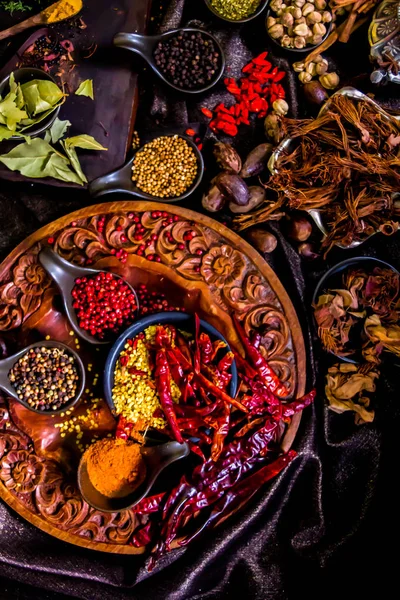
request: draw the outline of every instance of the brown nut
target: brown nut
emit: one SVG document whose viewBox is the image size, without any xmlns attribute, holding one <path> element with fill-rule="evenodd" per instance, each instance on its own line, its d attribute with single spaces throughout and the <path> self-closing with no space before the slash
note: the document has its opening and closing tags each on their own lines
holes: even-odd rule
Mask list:
<svg viewBox="0 0 400 600">
<path fill-rule="evenodd" d="M 294 22 L 294 19 L 291 13 L 285 12 L 282 16 L 280 20 L 281 24 L 282 24 L 287 27 L 292 27 Z"/>
<path fill-rule="evenodd" d="M 303 61 L 299 61 L 294 63 L 293 62 L 292 68 L 293 66 L 294 71 L 299 73 L 305 70 L 305 62 Z"/>
<path fill-rule="evenodd" d="M 284 29 L 283 25 L 279 24 L 276 24 L 272 26 L 272 27 L 268 29 L 268 33 L 272 39 L 280 39 L 284 34 Z"/>
<path fill-rule="evenodd" d="M 233 147 L 229 144 L 219 142 L 214 145 L 213 153 L 219 166 L 224 170 L 229 172 L 233 172 L 238 174 L 241 170 L 242 166 L 242 162 L 240 156 Z"/>
<path fill-rule="evenodd" d="M 327 4 L 325 0 L 316 0 L 314 1 L 315 9 L 318 10 L 324 10 Z"/>
<path fill-rule="evenodd" d="M 261 204 L 265 200 L 266 196 L 265 189 L 260 186 L 250 186 L 249 189 L 250 194 L 250 198 L 248 204 L 244 206 L 240 206 L 233 203 L 233 202 L 229 203 L 229 208 L 232 212 L 236 214 L 240 214 L 249 212 Z"/>
<path fill-rule="evenodd" d="M 298 25 L 295 27 L 294 27 L 293 31 L 296 36 L 300 36 L 305 37 L 308 35 L 309 35 L 309 30 L 308 26 L 304 23 L 303 23 L 299 25 Z"/>
<path fill-rule="evenodd" d="M 334 73 L 327 73 L 319 77 L 319 80 L 322 86 L 327 89 L 335 89 L 339 84 L 340 79 L 339 78 L 338 74 L 333 72 Z"/>
<path fill-rule="evenodd" d="M 268 115 L 265 119 L 264 124 L 265 133 L 268 139 L 272 140 L 276 145 L 281 141 L 284 135 L 282 129 L 282 122 L 281 124 L 282 119 L 279 115 L 273 112 Z"/>
<path fill-rule="evenodd" d="M 324 11 L 322 15 L 322 22 L 325 23 L 330 23 L 332 20 L 333 19 L 332 14 L 330 11 Z"/>
<path fill-rule="evenodd" d="M 326 33 L 326 28 L 324 24 L 322 23 L 315 23 L 312 28 L 314 36 L 315 35 L 319 35 L 324 36 Z"/>
<path fill-rule="evenodd" d="M 209 193 L 204 194 L 202 198 L 202 205 L 204 209 L 210 212 L 216 212 L 220 211 L 224 207 L 226 200 L 225 196 L 221 193 L 219 189 L 216 185 L 212 185 L 208 192 Z"/>
<path fill-rule="evenodd" d="M 246 184 L 241 177 L 233 173 L 223 172 L 216 177 L 214 181 L 221 193 L 233 202 L 239 205 L 247 205 L 250 195 L 248 188 Z"/>
<path fill-rule="evenodd" d="M 277 23 L 277 19 L 271 16 L 268 16 L 267 19 L 266 23 L 267 29 L 269 29 L 274 25 Z"/>
<path fill-rule="evenodd" d="M 307 16 L 306 20 L 308 25 L 312 25 L 316 23 L 318 23 L 322 21 L 322 14 L 317 11 L 313 11 Z"/>
<path fill-rule="evenodd" d="M 303 17 L 307 17 L 310 13 L 314 11 L 314 6 L 312 3 L 308 2 L 303 6 L 302 11 L 302 15 Z"/>
<path fill-rule="evenodd" d="M 268 143 L 264 143 L 257 146 L 249 153 L 243 165 L 240 175 L 243 178 L 247 178 L 251 177 L 256 176 L 262 173 L 266 167 L 269 158 L 271 154 L 273 149 L 272 145 Z"/>
<path fill-rule="evenodd" d="M 312 78 L 311 74 L 310 74 L 305 71 L 302 71 L 298 76 L 299 79 L 301 83 L 307 83 L 311 81 L 312 79 Z"/>
<path fill-rule="evenodd" d="M 306 38 L 301 36 L 296 36 L 294 39 L 294 47 L 300 49 L 305 48 L 307 41 L 306 43 Z"/>
</svg>

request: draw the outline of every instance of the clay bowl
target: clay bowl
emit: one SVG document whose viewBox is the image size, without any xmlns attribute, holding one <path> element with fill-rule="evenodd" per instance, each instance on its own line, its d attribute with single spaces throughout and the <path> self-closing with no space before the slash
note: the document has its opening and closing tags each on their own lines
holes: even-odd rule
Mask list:
<svg viewBox="0 0 400 600">
<path fill-rule="evenodd" d="M 173 198 L 162 198 L 156 197 L 140 190 L 132 180 L 132 170 L 133 162 L 137 152 L 144 148 L 142 147 L 135 152 L 132 158 L 122 167 L 110 173 L 93 180 L 89 185 L 88 189 L 91 196 L 97 198 L 112 193 L 118 193 L 150 201 L 155 201 L 173 203 L 182 201 L 189 197 L 196 189 L 201 182 L 204 172 L 204 163 L 202 155 L 195 143 L 188 137 L 184 135 L 178 135 L 186 141 L 193 150 L 196 156 L 197 162 L 197 174 L 193 183 L 184 193 L 177 197 Z M 177 135 L 174 133 L 160 133 L 156 135 L 146 136 L 143 138 L 144 145 L 159 137 Z"/>
<path fill-rule="evenodd" d="M 38 259 L 42 266 L 58 286 L 62 299 L 65 312 L 75 333 L 88 343 L 99 345 L 110 344 L 112 340 L 99 340 L 88 333 L 80 327 L 77 318 L 75 309 L 73 307 L 73 299 L 71 293 L 77 278 L 86 277 L 92 277 L 103 271 L 96 269 L 90 269 L 76 266 L 62 258 L 55 252 L 49 248 L 45 248 L 39 252 Z M 136 306 L 139 306 L 137 295 L 134 289 L 129 283 L 124 280 L 130 288 L 136 299 Z M 117 279 L 124 279 L 117 275 L 113 274 Z"/>
<path fill-rule="evenodd" d="M 111 349 L 106 362 L 104 373 L 104 386 L 105 398 L 108 405 L 113 414 L 115 414 L 115 409 L 112 397 L 112 390 L 114 386 L 114 372 L 117 361 L 125 345 L 127 339 L 134 338 L 150 326 L 160 324 L 170 324 L 182 330 L 192 333 L 194 333 L 194 319 L 191 315 L 177 311 L 157 313 L 138 320 L 120 336 Z M 212 326 L 204 320 L 200 320 L 200 331 L 203 331 L 209 335 L 212 341 L 220 339 L 226 343 L 226 347 L 220 351 L 222 357 L 231 350 L 224 337 Z M 228 390 L 231 397 L 235 396 L 237 389 L 237 372 L 235 360 L 231 367 L 232 378 Z"/>
<path fill-rule="evenodd" d="M 69 347 L 59 342 L 53 341 L 41 341 L 27 347 L 15 354 L 7 358 L 0 361 L 0 389 L 4 391 L 8 396 L 13 398 L 20 404 L 31 411 L 43 415 L 57 415 L 69 409 L 77 404 L 85 388 L 85 382 L 86 378 L 84 365 L 76 352 Z M 80 378 L 77 393 L 74 399 L 65 404 L 57 410 L 41 410 L 33 408 L 27 403 L 19 398 L 13 385 L 9 378 L 9 373 L 14 364 L 31 349 L 36 347 L 59 348 L 70 354 L 74 357 L 75 362 Z"/>
<path fill-rule="evenodd" d="M 117 498 L 110 498 L 100 493 L 92 484 L 88 475 L 86 459 L 84 454 L 79 465 L 78 472 L 78 485 L 82 495 L 88 504 L 97 509 L 104 512 L 116 512 L 131 508 L 147 496 L 157 479 L 164 469 L 175 462 L 187 457 L 190 453 L 189 445 L 186 442 L 181 444 L 175 441 L 171 441 L 166 443 L 153 446 L 143 446 L 141 451 L 144 462 L 145 468 L 142 478 L 138 480 L 136 489 L 133 487 L 131 492 L 126 496 Z"/>
<path fill-rule="evenodd" d="M 384 269 L 390 269 L 399 275 L 399 271 L 387 262 L 372 257 L 364 256 L 347 259 L 341 262 L 330 269 L 325 273 L 319 281 L 315 289 L 312 300 L 313 307 L 317 303 L 318 297 L 330 290 L 335 289 L 340 289 L 342 286 L 342 278 L 344 273 L 350 269 L 362 269 L 369 273 L 376 267 Z M 341 360 L 348 363 L 357 364 L 363 359 L 360 351 L 359 353 L 355 347 L 356 352 L 351 356 L 344 356 L 332 352 L 328 352 Z M 354 345 L 360 345 L 360 341 L 359 337 L 364 332 L 358 331 L 354 333 L 355 337 L 354 341 Z M 317 333 L 318 327 L 314 317 L 315 328 Z"/>
<path fill-rule="evenodd" d="M 210 0 L 205 0 L 205 4 L 212 13 L 220 19 L 232 24 L 242 24 L 251 21 L 259 16 L 264 10 L 268 4 L 270 0 L 261 0 L 259 6 L 254 13 L 247 17 L 243 19 L 238 20 L 230 19 L 221 15 L 211 4 Z"/>
<path fill-rule="evenodd" d="M 56 84 L 57 84 L 53 77 L 41 69 L 28 67 L 25 67 L 14 71 L 15 81 L 22 84 L 35 79 L 48 80 Z M 36 137 L 43 133 L 52 126 L 60 111 L 60 105 L 52 112 L 46 116 L 41 121 L 26 129 L 23 133 L 32 137 Z M 3 97 L 9 92 L 9 84 L 10 74 L 0 82 L 0 96 Z M 13 141 L 25 140 L 21 135 L 15 134 L 9 139 Z"/>
<path fill-rule="evenodd" d="M 166 32 L 160 35 L 150 36 L 133 33 L 117 33 L 114 38 L 113 42 L 115 46 L 126 49 L 141 56 L 163 82 L 176 91 L 186 94 L 198 94 L 207 92 L 216 85 L 223 75 L 225 68 L 225 58 L 224 53 L 220 44 L 216 38 L 208 32 L 197 28 L 181 28 Z M 181 88 L 175 85 L 165 77 L 163 73 L 156 64 L 154 57 L 154 52 L 159 42 L 165 41 L 175 36 L 178 32 L 200 33 L 210 38 L 218 49 L 220 56 L 220 62 L 218 70 L 213 80 L 208 84 L 198 89 L 187 89 Z"/>
</svg>

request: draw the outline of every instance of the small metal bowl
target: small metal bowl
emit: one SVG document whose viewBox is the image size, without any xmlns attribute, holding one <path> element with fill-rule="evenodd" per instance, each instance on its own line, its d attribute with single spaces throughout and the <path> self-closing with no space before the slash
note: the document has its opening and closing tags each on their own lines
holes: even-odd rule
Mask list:
<svg viewBox="0 0 400 600">
<path fill-rule="evenodd" d="M 347 259 L 339 263 L 327 271 L 320 279 L 315 289 L 312 300 L 312 306 L 316 305 L 318 298 L 329 290 L 336 289 L 341 289 L 342 283 L 342 276 L 344 272 L 350 268 L 364 268 L 367 272 L 372 270 L 376 267 L 390 269 L 399 275 L 399 271 L 390 264 L 382 260 L 366 256 L 361 256 Z M 352 355 L 356 358 L 329 352 L 341 360 L 348 363 L 357 364 L 362 360 L 361 355 L 358 355 L 357 351 Z M 313 313 L 313 320 L 318 334 L 318 326 Z"/>
<path fill-rule="evenodd" d="M 279 48 L 285 53 L 292 54 L 308 54 L 321 45 L 326 39 L 330 35 L 332 28 L 332 20 L 330 23 L 324 24 L 326 27 L 326 33 L 323 37 L 320 43 L 315 45 L 307 45 L 303 48 L 287 48 L 282 46 L 279 41 L 274 39 L 269 35 L 267 25 L 267 21 L 268 17 L 273 16 L 273 11 L 269 8 L 266 15 L 266 22 L 265 20 L 266 29 L 269 39 Z"/>
<path fill-rule="evenodd" d="M 41 69 L 28 67 L 26 67 L 15 70 L 14 73 L 16 83 L 26 83 L 29 81 L 36 79 L 41 79 L 50 81 L 57 85 L 57 84 L 53 77 Z M 40 135 L 52 126 L 60 111 L 60 105 L 55 110 L 41 121 L 25 130 L 23 135 L 28 135 L 31 137 L 35 137 Z M 10 74 L 0 82 L 0 96 L 4 97 L 4 96 L 9 90 L 9 84 Z M 7 140 L 10 141 L 19 141 L 25 139 L 20 135 L 16 134 Z"/>
<path fill-rule="evenodd" d="M 176 311 L 158 313 L 144 317 L 138 320 L 120 336 L 111 349 L 106 361 L 104 372 L 104 389 L 106 401 L 112 413 L 115 415 L 115 409 L 112 397 L 112 392 L 114 385 L 114 372 L 117 361 L 125 345 L 127 339 L 134 338 L 150 326 L 160 324 L 167 325 L 169 324 L 189 332 L 194 332 L 194 320 L 192 316 L 188 314 Z M 203 320 L 200 320 L 201 330 L 208 334 L 212 341 L 219 339 L 225 342 L 226 347 L 220 350 L 222 356 L 231 350 L 224 337 L 212 326 Z M 232 378 L 228 388 L 228 392 L 232 398 L 235 396 L 237 389 L 237 368 L 234 360 L 231 369 Z"/>
<path fill-rule="evenodd" d="M 31 345 L 11 356 L 0 361 L 0 389 L 4 391 L 7 395 L 18 401 L 23 406 L 33 412 L 44 415 L 57 415 L 69 409 L 77 404 L 85 388 L 86 375 L 84 366 L 78 354 L 69 347 L 59 342 L 53 341 L 42 341 Z M 19 398 L 13 385 L 9 378 L 9 373 L 15 363 L 31 349 L 36 347 L 58 348 L 72 355 L 74 359 L 80 377 L 76 397 L 56 410 L 41 410 L 33 408 L 27 403 Z"/>
<path fill-rule="evenodd" d="M 254 13 L 247 17 L 243 19 L 238 20 L 230 19 L 220 14 L 211 4 L 210 0 L 204 0 L 206 5 L 211 12 L 220 19 L 233 24 L 242 24 L 251 21 L 259 16 L 265 9 L 268 4 L 269 0 L 261 0 L 259 6 Z"/>
</svg>

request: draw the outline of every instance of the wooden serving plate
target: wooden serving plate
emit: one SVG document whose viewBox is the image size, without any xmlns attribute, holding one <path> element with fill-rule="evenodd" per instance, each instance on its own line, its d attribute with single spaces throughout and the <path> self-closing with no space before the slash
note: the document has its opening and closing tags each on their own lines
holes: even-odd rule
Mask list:
<svg viewBox="0 0 400 600">
<path fill-rule="evenodd" d="M 91 206 L 72 213 L 37 231 L 18 246 L 0 266 L 0 348 L 9 353 L 32 342 L 49 336 L 76 348 L 75 336 L 71 336 L 56 288 L 36 260 L 41 246 L 50 245 L 63 257 L 77 264 L 108 269 L 126 278 L 133 286 L 144 283 L 152 290 L 163 291 L 170 302 L 200 316 L 219 329 L 231 345 L 240 347 L 229 313 L 234 312 L 242 317 L 246 329 L 264 327 L 262 350 L 281 378 L 289 384 L 289 397 L 302 395 L 305 389 L 306 363 L 303 337 L 295 311 L 277 276 L 255 250 L 230 230 L 208 217 L 180 207 L 156 203 L 123 201 Z M 25 519 L 53 536 L 80 546 L 111 553 L 138 554 L 145 550 L 128 545 L 134 529 L 147 519 L 131 512 L 102 513 L 88 506 L 79 493 L 76 483 L 76 469 L 80 456 L 74 435 L 61 436 L 55 424 L 63 422 L 64 418 L 32 413 L 11 399 L 4 398 L 0 403 L 0 496 Z M 82 342 L 78 351 L 84 363 L 94 365 L 87 372 L 87 391 L 72 416 L 85 414 L 95 398 L 100 398 L 94 419 L 97 426 L 85 425 L 82 441 L 89 443 L 93 436 L 114 432 L 115 423 L 102 397 L 102 371 L 107 350 Z M 296 415 L 281 442 L 285 450 L 291 446 L 301 419 Z M 138 247 L 153 235 L 158 237 L 147 247 L 146 254 L 157 254 L 162 260 L 158 263 L 136 255 Z M 142 240 L 134 240 L 136 219 L 146 231 Z M 115 256 L 121 248 L 128 253 L 124 265 Z M 185 233 L 192 231 L 195 235 L 191 241 L 185 241 Z M 95 372 L 100 374 L 97 386 L 92 383 Z M 104 223 L 103 233 L 98 230 L 99 220 Z M 172 224 L 167 221 L 169 216 L 177 218 Z M 178 249 L 177 244 L 184 244 L 184 249 Z"/>
<path fill-rule="evenodd" d="M 50 30 L 73 43 L 72 62 L 68 60 L 51 67 L 50 72 L 63 87 L 69 95 L 61 108 L 59 118 L 63 120 L 67 119 L 73 124 L 68 133 L 72 136 L 84 133 L 91 135 L 109 150 L 105 152 L 80 151 L 79 155 L 83 170 L 89 181 L 113 171 L 124 164 L 127 152 L 130 148 L 137 106 L 137 75 L 132 69 L 132 59 L 127 53 L 113 46 L 112 41 L 115 34 L 121 31 L 141 33 L 145 33 L 152 0 L 116 0 L 112 2 L 108 0 L 86 0 L 81 16 L 87 28 L 71 32 L 69 21 L 61 23 L 55 28 L 43 28 L 31 34 L 18 51 L 0 71 L 0 80 L 17 68 L 25 65 L 23 58 L 24 52 L 38 39 Z M 0 178 L 15 181 L 32 181 L 50 185 L 66 187 L 81 187 L 49 178 L 32 180 L 8 169 L 0 163 Z M 93 79 L 95 100 L 73 94 L 79 85 L 85 79 Z M 4 141 L 0 145 L 0 153 L 5 154 L 15 147 L 15 142 Z"/>
</svg>

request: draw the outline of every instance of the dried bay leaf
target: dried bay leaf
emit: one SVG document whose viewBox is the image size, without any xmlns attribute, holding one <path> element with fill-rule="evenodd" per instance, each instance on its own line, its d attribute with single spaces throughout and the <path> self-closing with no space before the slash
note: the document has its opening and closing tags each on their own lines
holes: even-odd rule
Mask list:
<svg viewBox="0 0 400 600">
<path fill-rule="evenodd" d="M 76 152 L 75 148 L 67 145 L 63 140 L 61 144 L 70 161 L 71 164 L 76 173 L 83 183 L 87 183 L 87 179 L 81 167 L 79 159 Z"/>
<path fill-rule="evenodd" d="M 68 120 L 63 121 L 57 118 L 56 118 L 53 124 L 50 129 L 51 130 L 46 131 L 45 140 L 46 142 L 55 144 L 61 139 L 63 138 L 67 130 L 71 126 L 71 122 Z"/>
<path fill-rule="evenodd" d="M 89 79 L 84 81 L 83 81 L 75 92 L 75 95 L 88 97 L 94 100 L 93 80 Z"/>
<path fill-rule="evenodd" d="M 63 101 L 65 96 L 60 88 L 54 83 L 52 81 L 36 79 L 21 85 L 21 89 L 23 94 L 28 113 L 32 117 L 56 107 Z"/>
<path fill-rule="evenodd" d="M 0 125 L 0 141 L 2 141 L 6 139 L 10 139 L 14 134 L 14 132 L 10 130 L 6 127 L 4 125 Z"/>
<path fill-rule="evenodd" d="M 66 146 L 74 148 L 78 147 L 79 148 L 90 150 L 107 151 L 108 149 L 104 147 L 91 136 L 86 134 L 75 136 L 70 138 L 66 138 L 65 141 Z"/>
<path fill-rule="evenodd" d="M 15 132 L 17 124 L 27 117 L 28 117 L 26 111 L 22 110 L 17 106 L 16 101 L 16 97 L 17 97 L 15 92 L 9 92 L 5 98 L 0 103 L 0 124 L 6 125 L 11 131 Z"/>
</svg>

